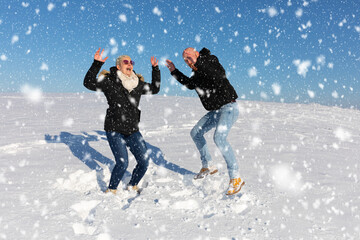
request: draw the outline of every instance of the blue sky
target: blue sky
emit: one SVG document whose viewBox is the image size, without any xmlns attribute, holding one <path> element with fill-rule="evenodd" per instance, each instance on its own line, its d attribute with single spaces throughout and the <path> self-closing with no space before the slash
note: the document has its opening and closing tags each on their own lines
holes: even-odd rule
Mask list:
<svg viewBox="0 0 360 240">
<path fill-rule="evenodd" d="M 151 71 L 150 57 L 154 55 L 162 61 L 167 58 L 171 59 L 179 69 L 189 75 L 191 70 L 185 64 L 181 57 L 183 49 L 190 46 L 200 49 L 206 47 L 217 56 L 227 72 L 229 79 L 242 99 L 249 100 L 285 102 L 314 103 L 360 108 L 360 1 L 354 0 L 332 1 L 328 0 L 284 1 L 249 0 L 201 1 L 119 1 L 10 1 L 1 3 L 0 26 L 0 92 L 19 92 L 22 86 L 27 85 L 40 89 L 44 92 L 88 92 L 82 85 L 83 77 L 93 61 L 93 55 L 99 47 L 105 48 L 109 58 L 103 68 L 108 69 L 113 66 L 117 56 L 124 54 L 130 55 L 136 63 L 134 70 L 144 75 L 146 81 L 150 81 Z M 188 96 L 196 96 L 193 91 L 185 90 L 172 79 L 166 67 L 161 66 L 162 85 L 160 94 Z"/>
</svg>

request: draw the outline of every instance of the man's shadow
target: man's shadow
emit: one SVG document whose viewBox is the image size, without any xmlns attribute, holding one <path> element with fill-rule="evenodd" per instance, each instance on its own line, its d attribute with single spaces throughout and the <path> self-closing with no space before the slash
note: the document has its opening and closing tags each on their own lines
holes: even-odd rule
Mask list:
<svg viewBox="0 0 360 240">
<path fill-rule="evenodd" d="M 68 146 L 73 155 L 88 166 L 92 170 L 96 171 L 98 186 L 103 190 L 107 189 L 107 184 L 103 181 L 104 176 L 103 169 L 98 163 L 98 162 L 108 167 L 111 173 L 115 165 L 114 161 L 106 157 L 96 150 L 89 145 L 89 142 L 94 141 L 98 141 L 103 140 L 107 141 L 106 134 L 104 131 L 95 131 L 101 136 L 101 138 L 95 135 L 91 135 L 85 132 L 81 133 L 84 135 L 75 135 L 68 132 L 62 132 L 58 135 L 51 136 L 48 134 L 45 135 L 45 139 L 47 143 L 62 143 Z M 146 142 L 146 146 L 150 151 L 150 158 L 156 165 L 161 166 L 167 169 L 182 175 L 191 174 L 196 174 L 188 170 L 168 161 L 164 157 L 164 155 L 160 149 Z M 128 171 L 126 171 L 123 179 L 131 177 L 131 173 Z"/>
</svg>

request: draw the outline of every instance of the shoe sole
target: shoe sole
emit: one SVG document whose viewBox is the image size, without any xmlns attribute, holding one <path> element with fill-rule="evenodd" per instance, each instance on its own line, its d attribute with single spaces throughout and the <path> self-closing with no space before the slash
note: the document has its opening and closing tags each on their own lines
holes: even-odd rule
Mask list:
<svg viewBox="0 0 360 240">
<path fill-rule="evenodd" d="M 226 195 L 233 195 L 238 193 L 238 191 L 239 193 L 241 189 L 245 184 L 245 182 L 242 182 L 239 188 L 236 192 L 230 193 L 231 194 L 226 193 Z"/>
</svg>

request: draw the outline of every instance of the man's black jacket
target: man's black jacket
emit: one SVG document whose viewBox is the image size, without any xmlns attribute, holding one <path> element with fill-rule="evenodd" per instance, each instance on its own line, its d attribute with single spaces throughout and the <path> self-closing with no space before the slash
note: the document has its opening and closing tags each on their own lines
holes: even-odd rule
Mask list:
<svg viewBox="0 0 360 240">
<path fill-rule="evenodd" d="M 186 76 L 181 72 L 177 69 L 171 72 L 171 75 L 177 79 L 180 83 L 184 85 L 189 89 L 195 89 L 205 109 L 209 111 L 216 110 L 220 108 L 224 105 L 233 101 L 237 99 L 237 94 L 233 87 L 228 80 L 226 76 L 225 70 L 219 62 L 216 56 L 211 54 L 209 50 L 204 48 L 198 53 L 200 54 L 194 66 L 198 69 L 194 73 L 190 78 Z"/>
<path fill-rule="evenodd" d="M 110 132 L 114 131 L 125 135 L 129 135 L 138 131 L 139 129 L 140 116 L 141 112 L 138 108 L 142 94 L 155 94 L 159 92 L 160 88 L 160 71 L 158 66 L 152 68 L 152 83 L 150 84 L 139 80 L 137 87 L 130 92 L 124 88 L 120 80 L 117 76 L 117 67 L 110 67 L 110 73 L 105 75 L 103 79 L 96 77 L 104 63 L 96 60 L 94 60 L 84 79 L 84 85 L 87 89 L 95 91 L 102 91 L 106 97 L 109 107 L 107 110 L 104 126 L 105 131 Z"/>
</svg>

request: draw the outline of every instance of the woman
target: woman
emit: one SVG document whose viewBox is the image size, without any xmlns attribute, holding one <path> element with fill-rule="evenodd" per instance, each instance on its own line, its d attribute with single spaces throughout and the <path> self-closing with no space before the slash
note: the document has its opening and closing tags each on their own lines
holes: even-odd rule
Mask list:
<svg viewBox="0 0 360 240">
<path fill-rule="evenodd" d="M 139 130 L 140 112 L 138 108 L 140 100 L 142 94 L 157 94 L 160 89 L 160 72 L 157 59 L 151 56 L 152 72 L 152 83 L 150 84 L 140 80 L 133 70 L 134 63 L 129 56 L 123 55 L 117 58 L 115 67 L 110 67 L 110 72 L 102 75 L 98 78 L 96 77 L 107 58 L 103 59 L 102 56 L 104 49 L 100 54 L 100 47 L 95 54 L 94 61 L 87 73 L 84 79 L 84 85 L 87 89 L 95 91 L 101 90 L 107 98 L 108 106 L 104 127 L 110 147 L 114 155 L 116 164 L 112 172 L 109 185 L 106 191 L 116 194 L 116 190 L 128 166 L 128 156 L 127 147 L 129 147 L 137 162 L 127 189 L 138 191 L 138 184 L 147 170 L 149 158 L 145 142 Z"/>
</svg>

